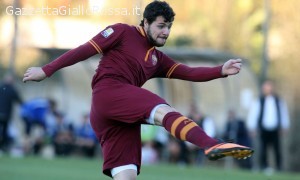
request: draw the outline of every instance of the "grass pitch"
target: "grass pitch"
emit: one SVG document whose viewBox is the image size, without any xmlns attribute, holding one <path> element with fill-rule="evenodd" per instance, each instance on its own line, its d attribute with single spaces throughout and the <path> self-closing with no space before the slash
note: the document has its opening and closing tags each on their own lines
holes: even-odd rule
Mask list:
<svg viewBox="0 0 300 180">
<path fill-rule="evenodd" d="M 108 180 L 111 179 L 103 175 L 101 170 L 102 162 L 98 159 L 69 158 L 57 158 L 50 160 L 37 157 L 13 158 L 6 156 L 2 156 L 0 159 L 0 180 L 31 180 L 35 179 L 48 180 Z M 254 173 L 247 171 L 235 170 L 237 169 L 225 170 L 224 168 L 210 167 L 181 167 L 173 165 L 163 164 L 158 165 L 144 166 L 143 165 L 141 175 L 138 176 L 138 180 L 220 180 L 218 179 L 227 180 L 300 180 L 300 174 L 284 173 L 276 173 L 271 176 L 267 176 L 261 173 Z"/>
</svg>

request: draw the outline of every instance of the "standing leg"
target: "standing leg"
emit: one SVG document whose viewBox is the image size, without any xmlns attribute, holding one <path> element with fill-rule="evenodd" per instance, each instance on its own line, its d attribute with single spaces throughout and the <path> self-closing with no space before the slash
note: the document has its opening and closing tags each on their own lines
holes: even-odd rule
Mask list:
<svg viewBox="0 0 300 180">
<path fill-rule="evenodd" d="M 281 171 L 282 169 L 282 158 L 281 153 L 280 138 L 279 132 L 277 129 L 274 133 L 274 135 L 272 139 L 272 146 L 274 150 L 275 155 L 276 167 L 278 171 Z"/>
<path fill-rule="evenodd" d="M 262 130 L 260 134 L 260 168 L 263 169 L 267 168 L 268 164 L 267 166 L 267 147 L 268 139 L 267 132 L 263 130 Z"/>
<path fill-rule="evenodd" d="M 1 122 L 0 129 L 1 134 L 0 135 L 1 135 L 0 140 L 0 148 L 2 148 L 2 150 L 7 151 L 8 149 L 7 150 L 9 142 L 8 131 L 8 121 L 4 120 L 6 121 Z"/>
<path fill-rule="evenodd" d="M 26 117 L 23 117 L 23 120 L 25 124 L 24 123 L 25 127 L 25 133 L 28 137 L 30 135 L 32 124 L 32 120 Z"/>
<path fill-rule="evenodd" d="M 197 158 L 196 156 L 197 160 L 196 158 L 196 163 L 198 166 L 202 166 L 204 163 L 205 159 L 203 158 L 205 158 L 205 154 L 203 149 L 199 149 L 198 151 L 197 149 Z"/>
<path fill-rule="evenodd" d="M 5 141 L 5 124 L 4 119 L 0 119 L 0 150 L 4 147 Z"/>
</svg>

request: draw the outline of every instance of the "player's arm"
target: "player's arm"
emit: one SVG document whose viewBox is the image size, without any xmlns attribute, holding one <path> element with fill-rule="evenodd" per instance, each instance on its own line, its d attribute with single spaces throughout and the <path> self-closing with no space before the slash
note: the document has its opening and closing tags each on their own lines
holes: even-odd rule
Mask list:
<svg viewBox="0 0 300 180">
<path fill-rule="evenodd" d="M 222 64 L 221 66 L 211 67 L 190 67 L 186 65 L 178 63 L 176 63 L 171 67 L 166 76 L 168 78 L 186 80 L 196 82 L 202 82 L 211 80 L 219 78 L 224 77 L 224 75 L 222 75 Z"/>
<path fill-rule="evenodd" d="M 162 57 L 163 59 L 163 67 L 167 67 L 163 69 L 163 71 L 164 77 L 176 79 L 186 80 L 190 81 L 199 82 L 207 81 L 219 78 L 225 77 L 229 75 L 233 75 L 239 73 L 239 72 L 241 68 L 241 60 L 239 59 L 231 59 L 226 62 L 222 65 L 213 67 L 192 67 L 182 64 L 174 62 L 174 61 L 164 54 Z"/>
<path fill-rule="evenodd" d="M 49 77 L 55 72 L 60 69 L 65 67 L 70 66 L 78 62 L 85 60 L 94 55 L 98 53 L 97 52 L 95 48 L 88 42 L 84 44 L 65 53 L 53 61 L 46 65 L 42 67 L 32 67 L 28 68 L 24 75 L 23 82 L 30 81 L 41 81 L 47 77 Z"/>
<path fill-rule="evenodd" d="M 238 73 L 240 71 L 241 67 L 241 60 L 237 59 L 231 59 L 226 62 L 222 65 L 213 67 L 191 67 L 181 64 L 177 64 L 173 65 L 174 69 L 171 68 L 167 74 L 168 79 L 169 78 L 173 78 L 192 81 L 196 82 L 200 82 L 207 81 L 219 78 L 225 77 L 229 75 L 233 75 Z"/>
<path fill-rule="evenodd" d="M 109 26 L 105 29 L 99 33 L 88 42 L 78 47 L 67 52 L 50 63 L 42 67 L 32 67 L 27 70 L 24 75 L 23 82 L 30 81 L 40 81 L 50 76 L 54 73 L 60 69 L 65 67 L 70 66 L 78 62 L 85 60 L 94 55 L 98 53 L 102 54 L 115 46 L 121 41 L 122 37 L 125 27 L 123 24 L 114 24 L 116 25 Z"/>
</svg>

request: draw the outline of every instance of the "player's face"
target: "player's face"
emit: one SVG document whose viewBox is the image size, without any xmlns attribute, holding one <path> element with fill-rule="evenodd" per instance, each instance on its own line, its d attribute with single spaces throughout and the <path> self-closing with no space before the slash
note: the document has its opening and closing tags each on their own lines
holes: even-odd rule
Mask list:
<svg viewBox="0 0 300 180">
<path fill-rule="evenodd" d="M 154 21 L 150 24 L 149 25 L 147 21 L 145 21 L 145 25 L 144 27 L 148 38 L 151 43 L 155 46 L 159 47 L 164 46 L 168 37 L 169 36 L 172 25 L 172 22 L 165 22 L 165 21 L 164 17 L 160 16 L 158 16 L 155 21 Z"/>
</svg>

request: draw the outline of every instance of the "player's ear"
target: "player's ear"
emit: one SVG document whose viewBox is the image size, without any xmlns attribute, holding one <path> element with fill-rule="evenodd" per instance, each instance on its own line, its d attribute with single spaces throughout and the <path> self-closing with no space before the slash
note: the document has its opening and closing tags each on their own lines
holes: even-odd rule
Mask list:
<svg viewBox="0 0 300 180">
<path fill-rule="evenodd" d="M 147 28 L 149 27 L 149 24 L 146 18 L 144 18 L 144 27 Z"/>
</svg>

